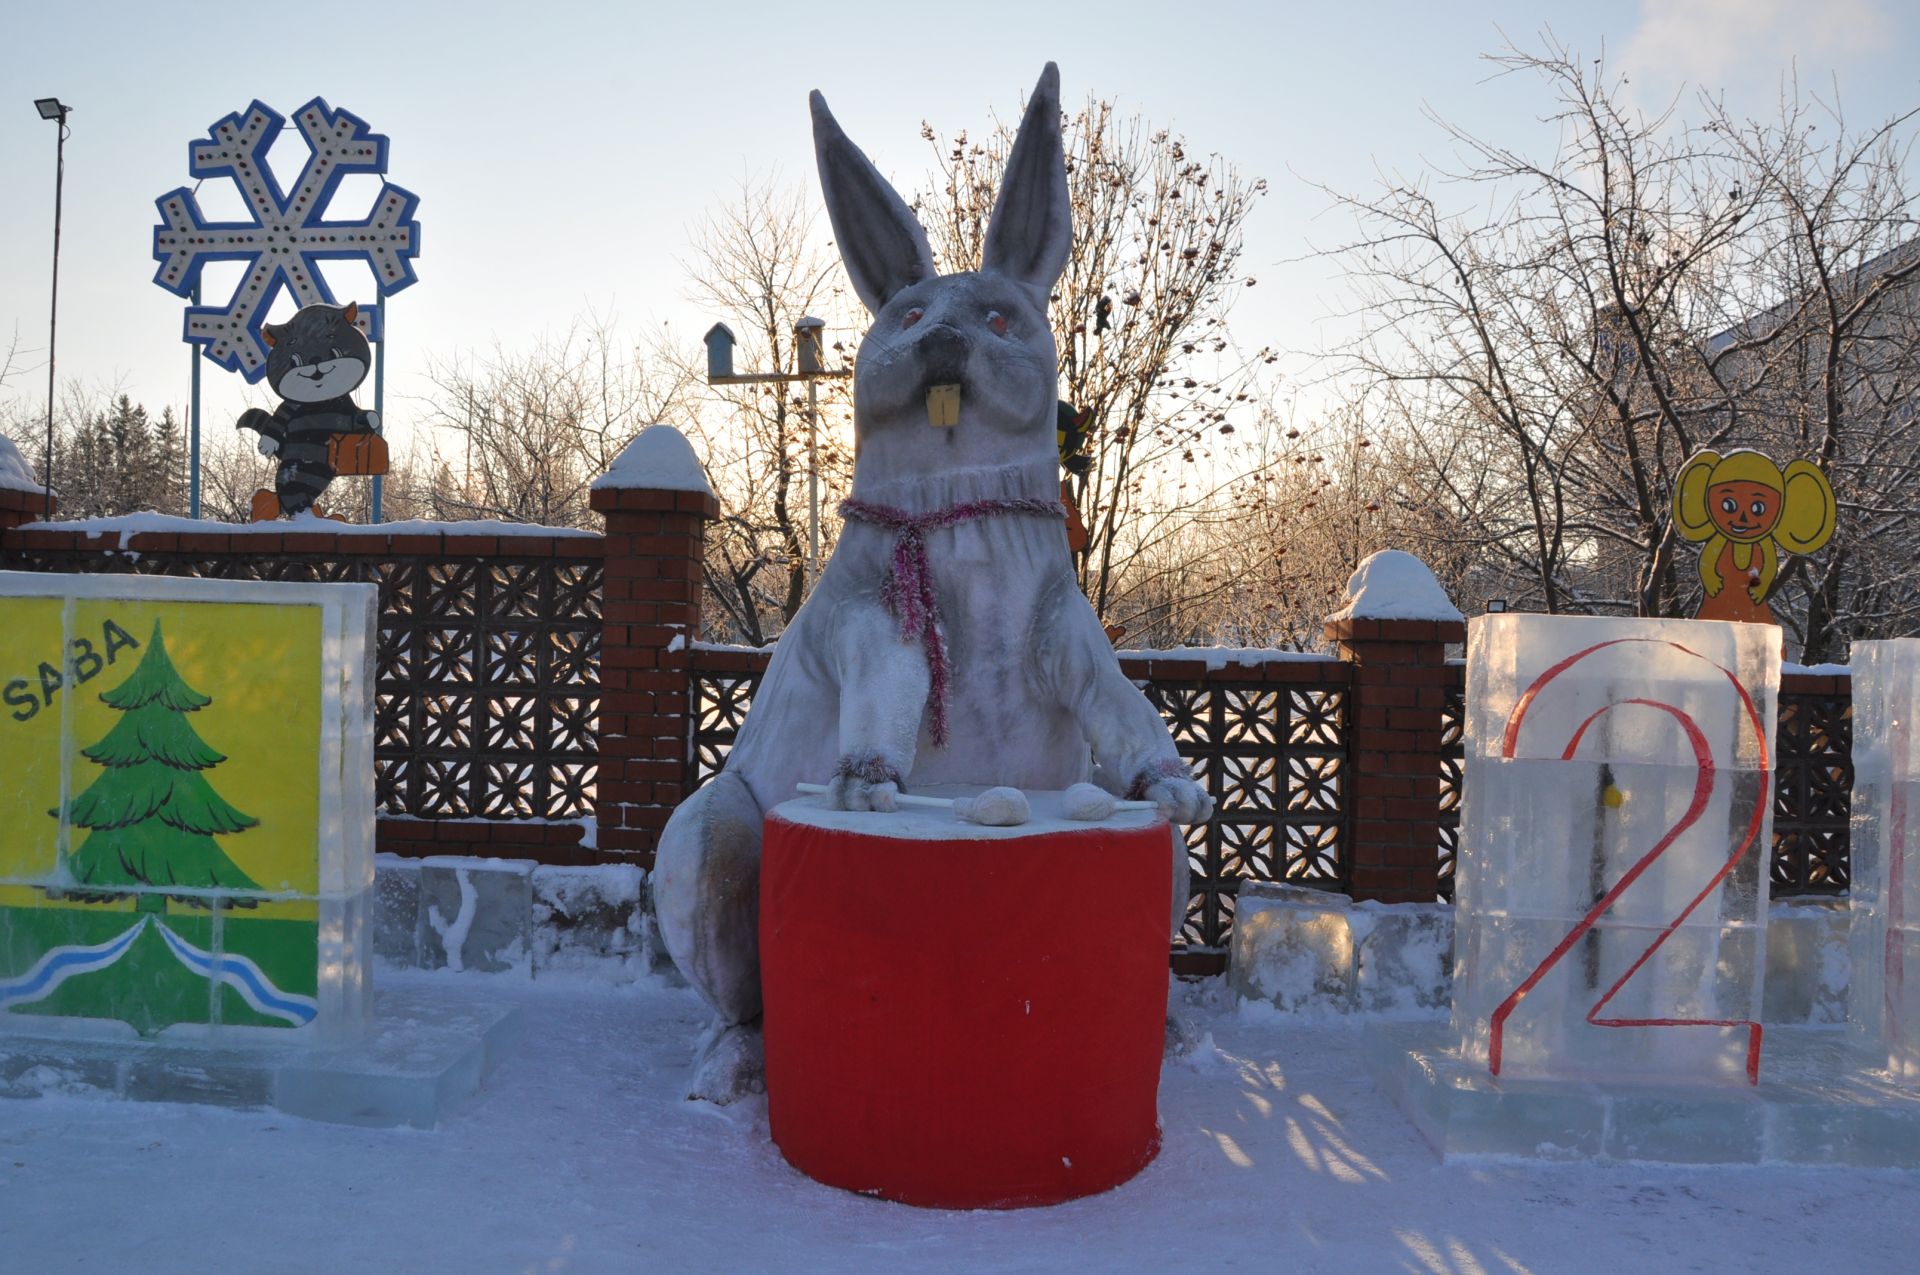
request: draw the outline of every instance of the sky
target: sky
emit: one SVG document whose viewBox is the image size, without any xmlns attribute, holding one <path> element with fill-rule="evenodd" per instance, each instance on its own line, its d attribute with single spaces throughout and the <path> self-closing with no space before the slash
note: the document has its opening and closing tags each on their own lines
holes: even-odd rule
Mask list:
<svg viewBox="0 0 1920 1275">
<path fill-rule="evenodd" d="M 419 196 L 418 284 L 390 299 L 386 406 L 389 431 L 403 437 L 422 413 L 427 360 L 530 346 L 589 312 L 617 315 L 629 334 L 663 323 L 689 344 L 718 317 L 688 302 L 684 260 L 701 219 L 752 180 L 799 183 L 817 203 L 806 92 L 819 87 L 850 134 L 903 189 L 927 169 L 922 119 L 946 133 L 1011 117 L 1047 59 L 1059 62 L 1065 103 L 1108 97 L 1270 184 L 1248 228 L 1244 264 L 1261 282 L 1238 301 L 1233 326 L 1243 347 L 1322 348 L 1345 299 L 1343 280 L 1312 254 L 1348 228 L 1318 187 L 1366 192 L 1384 171 L 1415 175 L 1450 152 L 1428 110 L 1501 143 L 1550 152 L 1549 100 L 1537 81 L 1495 76 L 1480 56 L 1510 41 L 1534 47 L 1545 29 L 1587 58 L 1604 54 L 1644 104 L 1689 103 L 1698 85 L 1722 89 L 1736 108 L 1764 113 L 1788 71 L 1865 123 L 1920 104 L 1920 16 L 1893 0 L 1669 0 L 1456 4 L 1151 3 L 798 4 L 422 3 L 297 7 L 7 0 L 0 8 L 0 80 L 18 101 L 0 105 L 0 350 L 18 344 L 0 406 L 44 411 L 56 128 L 36 116 L 32 99 L 54 94 L 71 107 L 60 258 L 58 375 L 185 409 L 191 354 L 181 339 L 183 302 L 151 283 L 155 198 L 189 181 L 186 146 L 257 97 L 285 115 L 317 94 L 391 138 L 389 180 Z M 227 431 L 243 405 L 273 400 L 203 361 L 205 431 Z M 340 193 L 344 212 L 363 209 L 377 180 L 353 177 Z M 328 270 L 340 300 L 368 293 L 364 273 Z M 232 214 L 238 203 L 210 181 L 200 198 L 209 215 Z"/>
</svg>

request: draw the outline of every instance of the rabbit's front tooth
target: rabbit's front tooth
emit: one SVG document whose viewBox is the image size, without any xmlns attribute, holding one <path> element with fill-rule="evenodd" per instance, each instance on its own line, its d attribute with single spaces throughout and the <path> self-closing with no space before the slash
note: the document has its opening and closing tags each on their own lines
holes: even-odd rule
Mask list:
<svg viewBox="0 0 1920 1275">
<path fill-rule="evenodd" d="M 957 384 L 935 385 L 929 388 L 926 400 L 929 424 L 935 427 L 950 428 L 958 426 L 961 398 L 961 386 Z"/>
</svg>

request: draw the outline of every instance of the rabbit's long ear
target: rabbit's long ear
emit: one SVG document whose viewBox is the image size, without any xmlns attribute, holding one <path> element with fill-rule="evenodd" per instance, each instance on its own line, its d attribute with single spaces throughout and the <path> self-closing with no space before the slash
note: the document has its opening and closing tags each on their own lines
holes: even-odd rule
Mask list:
<svg viewBox="0 0 1920 1275">
<path fill-rule="evenodd" d="M 1058 70 L 1055 64 L 1048 62 L 1031 96 L 1008 160 L 1006 171 L 985 237 L 982 268 L 1009 275 L 1044 292 L 1050 290 L 1066 262 L 1071 247 L 1071 206 L 1066 178 L 1060 118 Z"/>
<path fill-rule="evenodd" d="M 860 149 L 848 139 L 832 115 L 823 96 L 817 90 L 810 95 L 818 169 L 834 235 L 854 290 L 870 311 L 877 314 L 894 292 L 935 275 L 926 233 L 905 202 Z"/>
</svg>

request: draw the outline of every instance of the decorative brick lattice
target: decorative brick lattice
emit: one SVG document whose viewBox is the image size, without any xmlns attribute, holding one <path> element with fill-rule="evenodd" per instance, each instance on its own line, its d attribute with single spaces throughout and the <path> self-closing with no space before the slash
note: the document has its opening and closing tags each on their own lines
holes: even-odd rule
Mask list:
<svg viewBox="0 0 1920 1275">
<path fill-rule="evenodd" d="M 763 675 L 768 657 L 759 651 L 720 651 L 700 650 L 695 653 L 693 680 L 694 742 L 691 787 L 696 788 L 721 771 Z"/>
<path fill-rule="evenodd" d="M 1231 926 L 1235 894 L 1242 879 L 1285 881 L 1337 890 L 1346 888 L 1350 867 L 1347 845 L 1347 689 L 1340 685 L 1228 680 L 1226 672 L 1260 674 L 1260 669 L 1219 670 L 1201 680 L 1158 676 L 1141 681 L 1143 689 L 1167 722 L 1179 752 L 1216 801 L 1214 818 L 1187 830 L 1193 876 L 1183 937 L 1189 946 L 1223 947 Z"/>
<path fill-rule="evenodd" d="M 600 639 L 598 560 L 399 561 L 380 565 L 381 619 L 376 748 L 381 812 L 427 818 L 575 818 L 591 812 L 598 760 L 597 727 Z"/>
<path fill-rule="evenodd" d="M 1439 891 L 1441 898 L 1452 901 L 1458 857 L 1458 838 L 1463 790 L 1464 730 L 1464 664 L 1449 665 L 1454 676 L 1447 690 L 1442 716 L 1442 728 L 1439 767 L 1441 777 L 1438 856 L 1439 860 Z"/>
<path fill-rule="evenodd" d="M 1843 894 L 1849 882 L 1849 825 L 1852 782 L 1850 680 L 1846 678 L 1786 674 L 1778 700 L 1773 837 L 1770 889 L 1774 896 Z"/>
</svg>

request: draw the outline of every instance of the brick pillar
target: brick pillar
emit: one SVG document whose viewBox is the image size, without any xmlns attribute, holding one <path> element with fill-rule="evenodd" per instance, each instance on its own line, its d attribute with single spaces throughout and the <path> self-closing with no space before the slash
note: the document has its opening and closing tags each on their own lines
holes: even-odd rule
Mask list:
<svg viewBox="0 0 1920 1275">
<path fill-rule="evenodd" d="M 1447 686 L 1446 645 L 1465 641 L 1464 622 L 1330 618 L 1323 629 L 1335 652 L 1352 666 L 1349 711 L 1350 764 L 1347 774 L 1350 817 L 1351 896 L 1386 902 L 1433 902 L 1438 896 L 1441 719 Z"/>
<path fill-rule="evenodd" d="M 626 465 L 618 463 L 594 485 L 590 505 L 606 519 L 602 604 L 603 638 L 600 666 L 599 757 L 595 811 L 601 857 L 650 867 L 660 830 L 688 790 L 692 744 L 690 646 L 700 633 L 704 523 L 718 516 L 718 503 L 712 492 L 662 489 L 620 483 Z M 664 430 L 692 462 L 691 449 L 670 428 L 653 426 L 629 447 L 629 456 L 644 444 L 657 451 Z"/>
</svg>

